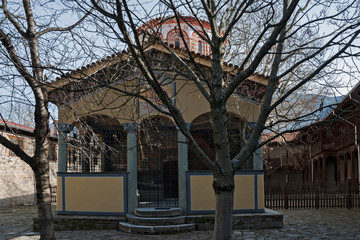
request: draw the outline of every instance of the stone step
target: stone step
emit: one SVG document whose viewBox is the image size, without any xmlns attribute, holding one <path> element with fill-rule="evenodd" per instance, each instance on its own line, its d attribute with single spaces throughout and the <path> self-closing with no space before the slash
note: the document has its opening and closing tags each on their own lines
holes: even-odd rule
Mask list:
<svg viewBox="0 0 360 240">
<path fill-rule="evenodd" d="M 181 215 L 182 211 L 181 208 L 178 208 L 170 207 L 168 208 L 137 208 L 134 210 L 134 214 L 137 216 L 142 217 L 154 218 L 159 217 L 172 217 Z"/>
<path fill-rule="evenodd" d="M 185 216 L 165 217 L 140 217 L 132 214 L 128 214 L 127 217 L 127 221 L 132 224 L 143 225 L 151 226 L 162 225 L 171 225 L 184 224 L 185 222 Z"/>
<path fill-rule="evenodd" d="M 195 230 L 195 224 L 187 224 L 167 225 L 151 226 L 141 225 L 137 225 L 125 222 L 120 222 L 119 225 L 119 229 L 125 232 L 130 233 L 154 234 L 160 234 L 169 233 L 182 232 L 191 231 Z"/>
</svg>

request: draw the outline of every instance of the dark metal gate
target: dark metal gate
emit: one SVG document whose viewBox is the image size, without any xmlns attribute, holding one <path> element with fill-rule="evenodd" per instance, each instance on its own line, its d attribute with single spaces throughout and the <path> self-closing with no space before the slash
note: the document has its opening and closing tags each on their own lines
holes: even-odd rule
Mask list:
<svg viewBox="0 0 360 240">
<path fill-rule="evenodd" d="M 177 152 L 175 148 L 168 148 L 170 146 L 140 145 L 138 149 L 138 180 L 139 202 L 139 207 L 178 207 L 178 171 Z"/>
</svg>

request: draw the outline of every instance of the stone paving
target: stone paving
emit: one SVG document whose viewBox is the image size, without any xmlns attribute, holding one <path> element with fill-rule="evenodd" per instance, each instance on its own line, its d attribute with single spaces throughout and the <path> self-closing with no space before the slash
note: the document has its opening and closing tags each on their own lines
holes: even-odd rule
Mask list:
<svg viewBox="0 0 360 240">
<path fill-rule="evenodd" d="M 284 215 L 284 227 L 280 229 L 250 230 L 234 231 L 233 239 L 360 239 L 360 209 L 353 209 L 349 210 L 343 209 L 330 209 L 328 210 L 280 210 Z M 97 240 L 101 239 L 114 240 L 139 240 L 144 239 L 155 240 L 172 239 L 177 240 L 181 239 L 198 240 L 212 239 L 212 231 L 198 231 L 169 235 L 140 235 L 123 233 L 116 230 L 101 230 L 79 231 L 68 231 L 56 232 L 57 239 L 78 240 L 86 239 L 87 240 Z M 32 218 L 37 214 L 35 206 L 21 206 L 23 207 L 5 208 L 0 209 L 0 239 L 32 240 L 39 239 L 39 234 L 32 232 Z"/>
</svg>

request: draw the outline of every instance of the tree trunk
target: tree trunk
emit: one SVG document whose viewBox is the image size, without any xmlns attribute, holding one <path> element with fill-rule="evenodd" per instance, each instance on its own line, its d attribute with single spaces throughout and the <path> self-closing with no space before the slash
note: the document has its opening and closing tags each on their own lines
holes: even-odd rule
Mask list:
<svg viewBox="0 0 360 240">
<path fill-rule="evenodd" d="M 41 240 L 51 240 L 56 239 L 55 234 L 53 222 L 53 218 L 51 204 L 51 194 L 49 176 L 49 170 L 48 172 L 49 165 L 46 160 L 46 163 L 38 164 L 41 166 L 35 171 L 37 203 L 39 222 L 39 229 Z"/>
<path fill-rule="evenodd" d="M 215 104 L 211 107 L 213 119 L 214 147 L 216 151 L 216 161 L 219 168 L 214 172 L 213 188 L 215 192 L 216 204 L 216 210 L 214 228 L 214 240 L 222 240 L 231 239 L 232 235 L 232 216 L 233 206 L 234 184 L 234 170 L 231 162 L 230 155 L 229 137 L 227 125 L 228 120 L 226 114 L 226 107 L 219 104 Z M 219 89 L 218 92 L 222 92 Z"/>
<path fill-rule="evenodd" d="M 214 240 L 224 240 L 231 239 L 232 235 L 232 222 L 233 206 L 234 184 L 234 179 L 233 175 L 231 176 L 220 176 L 214 177 L 213 187 L 215 192 L 216 204 L 216 209 L 214 227 Z"/>
<path fill-rule="evenodd" d="M 35 165 L 33 169 L 35 174 L 36 183 L 37 199 L 38 214 L 39 220 L 39 224 L 40 240 L 51 240 L 56 239 L 55 235 L 51 205 L 51 190 L 49 174 L 48 148 L 49 124 L 48 120 L 48 116 L 47 103 L 41 99 L 37 98 L 37 101 L 35 113 L 35 123 L 36 125 L 34 133 L 35 133 L 35 141 L 36 143 L 34 159 Z"/>
</svg>

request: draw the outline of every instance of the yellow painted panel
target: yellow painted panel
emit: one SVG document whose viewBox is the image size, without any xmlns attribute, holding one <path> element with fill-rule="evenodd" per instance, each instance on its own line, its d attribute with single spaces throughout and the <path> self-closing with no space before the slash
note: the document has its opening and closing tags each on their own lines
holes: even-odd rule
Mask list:
<svg viewBox="0 0 360 240">
<path fill-rule="evenodd" d="M 177 83 L 177 87 L 179 91 L 177 95 L 177 106 L 180 110 L 182 114 L 185 121 L 191 123 L 194 119 L 202 114 L 209 112 L 211 110 L 209 104 L 197 88 L 196 85 L 188 81 L 184 81 L 178 80 Z"/>
<path fill-rule="evenodd" d="M 191 192 L 191 209 L 192 211 L 203 210 L 215 210 L 215 196 L 213 188 L 212 189 L 213 176 L 191 176 L 190 178 Z"/>
<path fill-rule="evenodd" d="M 264 176 L 262 175 L 258 175 L 258 208 L 265 208 L 264 189 Z"/>
<path fill-rule="evenodd" d="M 152 114 L 159 114 L 154 109 L 146 104 L 144 104 L 140 100 L 140 117 L 133 110 L 138 103 L 135 99 L 131 101 L 125 96 L 119 96 L 118 92 L 111 90 L 107 90 L 105 91 L 94 92 L 91 94 L 83 97 L 77 101 L 73 102 L 70 106 L 60 106 L 58 112 L 59 119 L 64 123 L 75 124 L 78 118 L 91 115 L 92 112 L 96 112 L 99 115 L 107 116 L 115 120 L 120 124 L 126 122 L 130 122 L 134 119 L 143 119 Z M 190 123 L 197 117 L 205 113 L 210 112 L 210 106 L 207 100 L 202 95 L 195 84 L 193 82 L 180 79 L 176 81 L 178 91 L 176 99 L 177 105 L 181 112 L 185 121 Z M 250 122 L 255 121 L 259 114 L 259 106 L 241 99 L 233 94 L 227 103 L 227 110 Z M 116 85 L 117 88 L 129 91 L 135 86 L 135 80 L 130 81 L 126 79 L 126 89 L 123 82 Z M 168 85 L 165 90 L 170 94 L 170 88 Z"/>
<path fill-rule="evenodd" d="M 62 179 L 61 177 L 57 177 L 57 197 L 56 195 L 57 201 L 56 209 L 57 211 L 61 211 L 63 210 L 62 207 Z"/>
<path fill-rule="evenodd" d="M 65 181 L 66 201 L 66 211 L 75 211 L 98 212 L 124 212 L 123 177 L 66 177 Z"/>
<path fill-rule="evenodd" d="M 205 113 L 210 112 L 210 106 L 209 104 L 199 91 L 195 84 L 189 81 L 178 80 L 177 84 L 179 91 L 177 95 L 177 106 L 182 113 L 183 117 L 185 121 L 190 123 L 197 117 Z M 228 101 L 227 106 L 228 111 L 238 115 L 248 121 L 255 121 L 259 114 L 260 107 L 256 105 L 243 100 L 238 97 L 231 96 Z"/>
<path fill-rule="evenodd" d="M 254 204 L 255 199 L 254 195 L 255 191 L 254 184 L 254 175 L 235 175 L 234 180 L 235 180 L 234 199 L 234 209 L 254 209 L 255 207 L 255 202 Z"/>
</svg>

